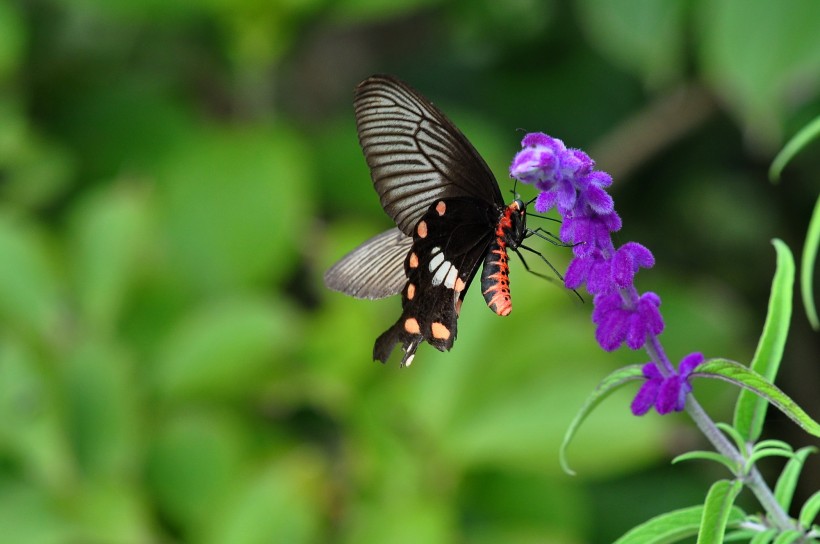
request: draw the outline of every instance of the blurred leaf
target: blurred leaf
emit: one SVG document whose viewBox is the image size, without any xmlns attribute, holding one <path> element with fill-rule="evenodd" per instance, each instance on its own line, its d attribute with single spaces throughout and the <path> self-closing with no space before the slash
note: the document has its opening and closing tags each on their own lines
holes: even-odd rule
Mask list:
<svg viewBox="0 0 820 544">
<path fill-rule="evenodd" d="M 65 357 L 63 371 L 64 377 L 65 415 L 78 464 L 86 476 L 92 478 L 108 478 L 114 481 L 122 481 L 137 474 L 142 457 L 142 428 L 144 416 L 140 411 L 139 401 L 142 397 L 142 389 L 131 358 L 121 349 L 101 342 L 87 341 Z"/>
<path fill-rule="evenodd" d="M 153 513 L 145 502 L 141 481 L 138 477 L 126 479 L 111 480 L 101 483 L 95 480 L 88 482 L 72 496 L 72 506 L 71 510 L 77 535 L 74 542 L 117 542 L 130 543 L 155 542 L 161 539 L 154 533 L 152 515 Z"/>
<path fill-rule="evenodd" d="M 6 336 L 0 342 L 0 458 L 19 469 L 30 485 L 55 492 L 62 492 L 74 483 L 76 477 L 74 464 L 61 411 L 61 395 L 50 371 L 30 350 L 13 338 Z"/>
<path fill-rule="evenodd" d="M 9 2 L 0 2 L 0 82 L 3 82 L 13 74 L 22 58 L 27 38 L 26 27 L 23 19 L 17 9 L 16 4 Z"/>
<path fill-rule="evenodd" d="M 820 247 L 820 198 L 817 199 L 809 225 L 804 244 L 801 262 L 801 271 L 800 275 L 801 293 L 804 307 L 809 321 L 815 331 L 820 330 L 820 319 L 818 317 L 813 288 L 813 281 L 818 250 Z"/>
<path fill-rule="evenodd" d="M 278 457 L 243 475 L 234 492 L 224 497 L 219 506 L 204 526 L 201 542 L 217 544 L 226 543 L 247 544 L 281 542 L 297 544 L 324 541 L 320 537 L 325 504 L 328 499 L 327 480 L 318 459 L 307 451 L 302 451 L 297 454 Z"/>
<path fill-rule="evenodd" d="M 178 402 L 187 398 L 217 399 L 246 397 L 264 385 L 265 380 L 281 374 L 281 363 L 287 360 L 287 354 L 298 341 L 300 330 L 298 315 L 280 303 L 275 304 L 252 298 L 214 303 L 192 314 L 171 331 L 154 370 L 154 380 L 159 393 L 170 402 Z"/>
<path fill-rule="evenodd" d="M 25 208 L 41 207 L 52 202 L 55 198 L 64 194 L 71 180 L 71 176 L 74 172 L 74 161 L 67 151 L 57 143 L 33 134 L 21 99 L 0 99 L 0 171 L 3 182 L 0 186 L 0 194 L 5 200 Z"/>
<path fill-rule="evenodd" d="M 182 528 L 189 537 L 201 526 L 213 517 L 216 510 L 226 496 L 234 492 L 241 484 L 238 480 L 249 462 L 252 433 L 238 419 L 223 412 L 191 409 L 181 413 L 165 415 L 156 427 L 147 462 L 148 483 L 158 506 L 174 527 Z"/>
<path fill-rule="evenodd" d="M 171 257 L 183 275 L 181 281 L 206 290 L 254 286 L 280 280 L 293 269 L 296 250 L 302 240 L 299 234 L 311 212 L 310 162 L 298 136 L 285 130 L 269 132 L 246 129 L 233 132 L 207 131 L 199 137 L 187 141 L 168 154 L 168 160 L 160 177 L 160 198 L 169 237 Z"/>
<path fill-rule="evenodd" d="M 377 542 L 383 544 L 447 544 L 456 540 L 454 512 L 450 511 L 453 505 L 446 497 L 420 496 L 415 493 L 396 497 L 379 497 L 358 506 L 350 515 L 350 524 L 346 535 L 342 542 L 349 544 L 355 544 L 365 542 Z"/>
<path fill-rule="evenodd" d="M 53 264 L 48 253 L 44 236 L 34 228 L 7 211 L 0 209 L 0 292 L 0 323 L 12 330 L 35 335 L 40 343 L 47 343 L 55 338 L 58 315 L 58 284 Z"/>
<path fill-rule="evenodd" d="M 358 21 L 375 21 L 405 16 L 415 11 L 440 4 L 440 0 L 344 0 L 334 4 L 331 12 L 335 19 L 349 24 Z"/>
<path fill-rule="evenodd" d="M 791 252 L 786 244 L 779 240 L 774 240 L 773 244 L 777 253 L 777 268 L 772 283 L 767 316 L 750 369 L 759 374 L 767 381 L 766 387 L 772 387 L 779 368 L 790 325 L 794 276 L 794 262 Z M 740 392 L 736 405 L 733 425 L 748 441 L 753 442 L 759 438 L 767 408 L 767 402 L 750 391 Z"/>
<path fill-rule="evenodd" d="M 579 9 L 579 18 L 591 43 L 603 54 L 635 73 L 653 87 L 670 83 L 684 72 L 685 51 L 688 17 L 688 3 L 683 0 L 658 2 L 651 0 L 617 0 L 606 2 L 591 0 L 579 0 L 576 4 Z"/>
<path fill-rule="evenodd" d="M 728 524 L 738 521 L 737 509 L 733 506 L 737 496 L 743 488 L 743 481 L 739 480 L 730 481 L 726 480 L 720 480 L 712 485 L 707 495 L 703 509 L 703 515 L 698 534 L 698 544 L 721 544 Z"/>
<path fill-rule="evenodd" d="M 820 43 L 817 39 L 817 29 L 820 24 L 820 4 L 812 0 L 788 0 L 784 2 L 771 2 L 767 0 L 717 0 L 698 4 L 702 9 L 698 19 L 701 68 L 705 77 L 722 96 L 726 105 L 752 130 L 753 136 L 767 144 L 776 143 L 780 138 L 784 118 L 798 94 L 805 97 L 813 96 L 817 91 L 817 83 L 820 79 Z"/>
<path fill-rule="evenodd" d="M 116 328 L 130 286 L 142 270 L 148 242 L 149 230 L 149 197 L 144 186 L 125 182 L 107 188 L 85 198 L 73 211 L 69 252 L 81 314 L 86 326 L 97 331 L 108 332 Z"/>
<path fill-rule="evenodd" d="M 0 525 L 3 529 L 3 540 L 10 543 L 21 544 L 69 544 L 75 534 L 69 522 L 61 515 L 58 502 L 46 494 L 43 489 L 22 483 L 5 481 L 5 478 L 0 477 Z"/>
</svg>

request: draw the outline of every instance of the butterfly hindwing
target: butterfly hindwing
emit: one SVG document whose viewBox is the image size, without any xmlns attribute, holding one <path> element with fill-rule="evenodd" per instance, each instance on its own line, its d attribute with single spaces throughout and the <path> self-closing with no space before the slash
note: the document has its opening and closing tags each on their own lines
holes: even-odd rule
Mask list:
<svg viewBox="0 0 820 544">
<path fill-rule="evenodd" d="M 418 345 L 424 340 L 442 351 L 450 349 L 457 335 L 457 320 L 461 302 L 492 240 L 492 223 L 498 212 L 496 208 L 476 199 L 465 198 L 442 199 L 433 205 L 417 224 L 413 236 L 413 244 L 404 262 L 407 283 L 402 291 L 402 315 L 396 323 L 377 339 L 374 349 L 374 358 L 385 363 L 396 343 L 401 343 L 405 352 L 401 364 L 409 364 Z"/>
<path fill-rule="evenodd" d="M 343 257 L 325 273 L 324 282 L 329 288 L 357 298 L 378 299 L 397 294 L 405 287 L 407 280 L 404 265 L 404 260 L 413 242 L 413 238 L 404 234 L 397 228 L 392 228 L 366 241 Z"/>
</svg>

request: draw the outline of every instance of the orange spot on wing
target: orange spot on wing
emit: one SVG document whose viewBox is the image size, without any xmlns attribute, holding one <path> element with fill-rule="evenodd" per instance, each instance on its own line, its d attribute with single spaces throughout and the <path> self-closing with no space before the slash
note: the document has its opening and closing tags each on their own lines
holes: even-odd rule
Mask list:
<svg viewBox="0 0 820 544">
<path fill-rule="evenodd" d="M 414 298 L 416 289 L 415 285 L 411 283 L 410 282 L 407 286 L 407 295 L 406 295 L 409 300 L 411 300 Z"/>
<path fill-rule="evenodd" d="M 434 338 L 441 340 L 446 340 L 450 338 L 451 333 L 449 329 L 443 324 L 438 322 L 434 322 L 431 326 L 432 333 Z"/>
<path fill-rule="evenodd" d="M 413 252 L 412 252 L 409 257 L 409 261 L 408 263 L 410 268 L 417 268 L 419 264 L 418 256 Z"/>
<path fill-rule="evenodd" d="M 457 278 L 455 285 L 455 291 L 460 292 L 464 290 L 466 286 L 465 282 L 460 278 Z"/>
<path fill-rule="evenodd" d="M 446 210 L 446 203 L 443 201 L 439 201 L 436 206 L 436 210 L 439 215 L 439 216 L 443 216 L 445 214 Z"/>
<path fill-rule="evenodd" d="M 417 228 L 417 233 L 420 238 L 424 238 L 427 236 L 428 232 L 427 226 L 426 222 L 423 220 L 418 223 Z"/>
<path fill-rule="evenodd" d="M 418 321 L 413 317 L 407 319 L 404 323 L 404 327 L 407 332 L 411 334 L 419 334 L 420 328 Z"/>
</svg>

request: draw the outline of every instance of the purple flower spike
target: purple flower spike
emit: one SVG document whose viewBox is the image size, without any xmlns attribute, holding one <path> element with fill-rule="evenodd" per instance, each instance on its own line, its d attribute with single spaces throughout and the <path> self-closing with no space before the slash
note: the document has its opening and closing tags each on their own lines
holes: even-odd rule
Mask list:
<svg viewBox="0 0 820 544">
<path fill-rule="evenodd" d="M 643 373 L 647 381 L 641 386 L 632 403 L 631 408 L 634 415 L 644 415 L 653 405 L 657 412 L 662 415 L 674 411 L 678 412 L 684 410 L 686 397 L 692 390 L 689 378 L 694 369 L 704 361 L 702 353 L 692 353 L 683 358 L 677 372 L 665 377 L 660 372 L 654 362 L 647 363 L 643 368 Z"/>
</svg>

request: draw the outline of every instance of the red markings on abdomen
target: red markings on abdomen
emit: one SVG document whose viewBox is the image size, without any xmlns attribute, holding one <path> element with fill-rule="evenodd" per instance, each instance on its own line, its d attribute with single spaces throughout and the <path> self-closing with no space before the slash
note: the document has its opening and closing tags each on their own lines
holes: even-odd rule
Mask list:
<svg viewBox="0 0 820 544">
<path fill-rule="evenodd" d="M 512 308 L 509 285 L 509 269 L 506 248 L 503 240 L 498 239 L 491 244 L 490 250 L 485 258 L 481 278 L 482 293 L 488 306 L 498 315 L 505 316 L 509 314 Z"/>
</svg>

